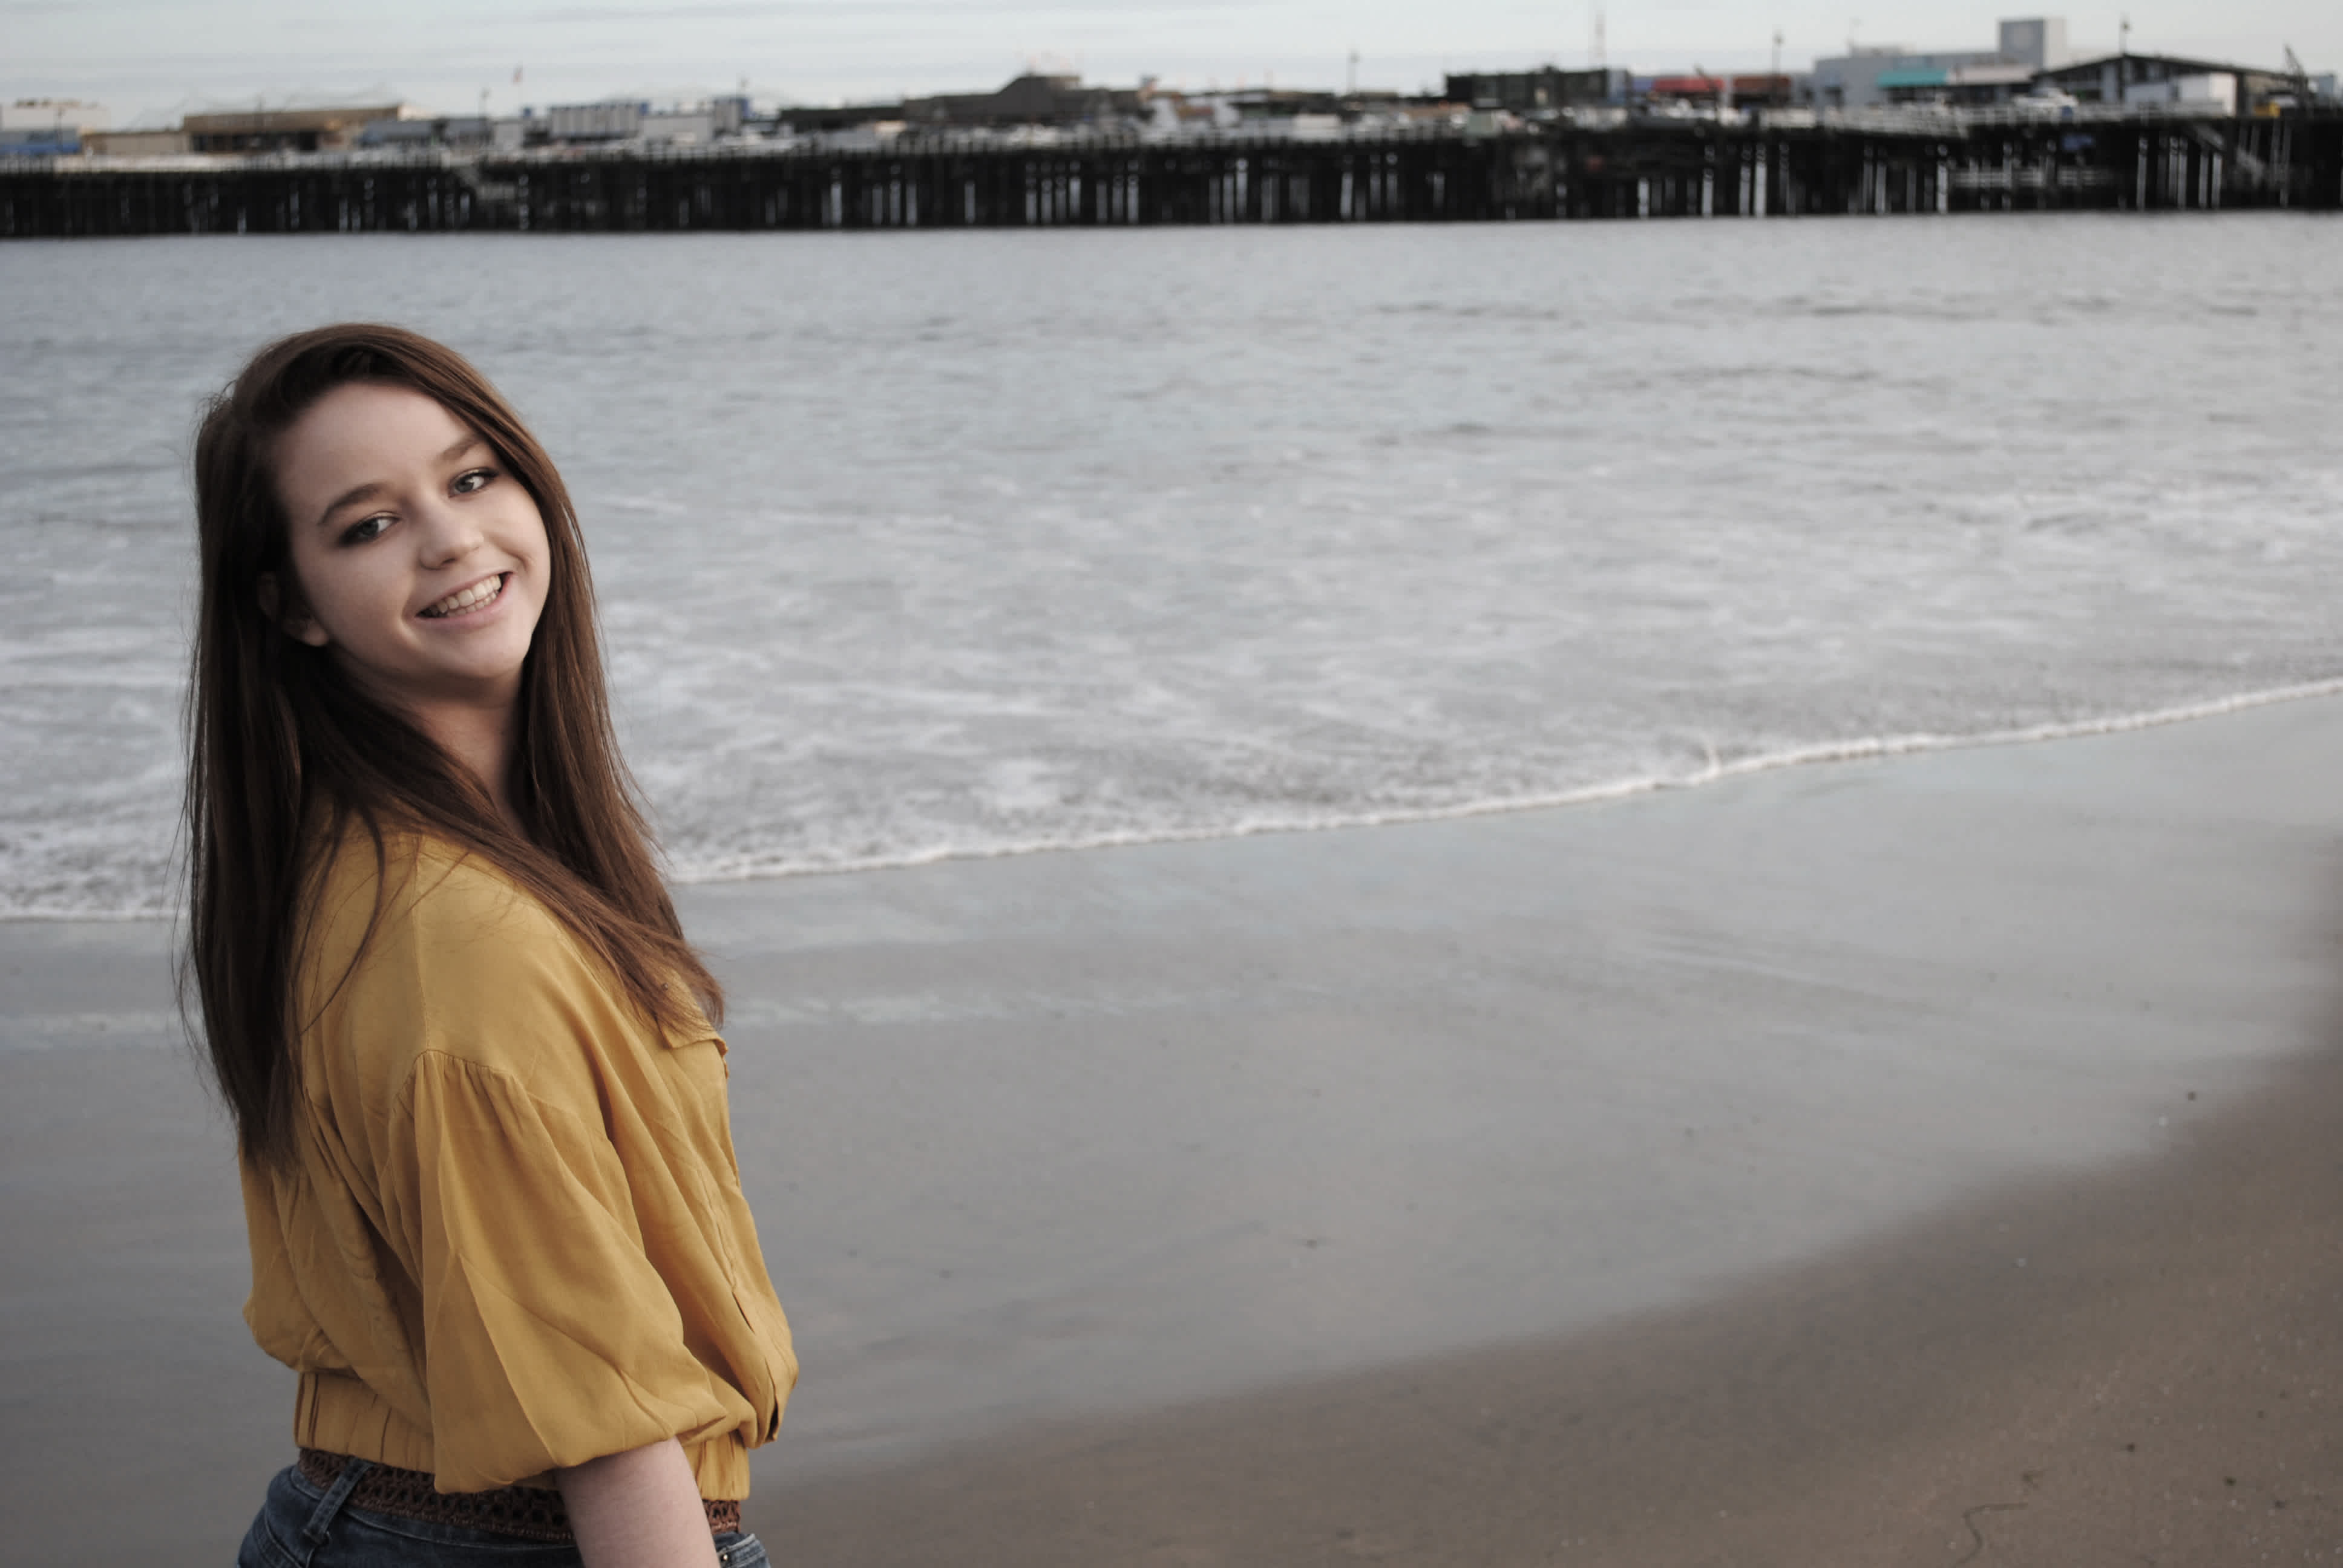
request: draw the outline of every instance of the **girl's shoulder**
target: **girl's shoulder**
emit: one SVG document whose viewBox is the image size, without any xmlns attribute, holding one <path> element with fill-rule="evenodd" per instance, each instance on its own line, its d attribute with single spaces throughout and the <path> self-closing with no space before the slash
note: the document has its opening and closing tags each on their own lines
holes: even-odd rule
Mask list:
<svg viewBox="0 0 2343 1568">
<path fill-rule="evenodd" d="M 603 965 L 591 960 L 562 921 L 486 858 L 425 832 L 385 823 L 377 835 L 360 824 L 343 833 L 321 867 L 297 988 L 307 1032 L 334 1042 L 334 1054 L 358 1057 L 370 1066 L 367 1078 L 402 1078 L 418 1057 L 428 1052 L 534 1079 L 546 1069 L 550 1030 L 592 1020 L 604 1031 L 628 1031 L 634 1010 Z"/>
<path fill-rule="evenodd" d="M 355 957 L 379 945 L 465 946 L 484 942 L 501 948 L 549 943 L 565 950 L 573 946 L 566 928 L 490 859 L 422 829 L 389 821 L 373 827 L 355 821 L 346 825 L 325 853 L 317 879 L 307 945 L 319 960 Z"/>
</svg>

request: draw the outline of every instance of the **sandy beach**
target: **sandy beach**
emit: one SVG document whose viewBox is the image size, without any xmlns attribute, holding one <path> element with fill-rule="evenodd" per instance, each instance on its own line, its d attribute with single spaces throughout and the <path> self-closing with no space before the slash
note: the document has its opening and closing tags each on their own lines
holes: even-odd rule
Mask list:
<svg viewBox="0 0 2343 1568">
<path fill-rule="evenodd" d="M 1334 832 L 1149 846 L 683 890 L 685 916 L 731 988 L 735 1140 L 806 1370 L 780 1442 L 762 1455 L 749 1521 L 790 1563 L 2210 1563 L 2343 1562 L 2343 1002 L 2337 982 L 2343 699 L 2314 699 L 2127 733 L 1790 769 L 1592 807 Z M 288 1442 L 289 1382 L 243 1335 L 244 1241 L 226 1134 L 172 1034 L 165 928 L 152 923 L 0 924 L 0 1500 L 5 1563 L 224 1562 Z"/>
</svg>

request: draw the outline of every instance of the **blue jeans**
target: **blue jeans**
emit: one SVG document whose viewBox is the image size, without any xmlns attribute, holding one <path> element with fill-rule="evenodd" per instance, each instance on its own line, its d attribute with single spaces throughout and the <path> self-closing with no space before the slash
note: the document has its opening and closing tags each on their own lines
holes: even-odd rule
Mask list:
<svg viewBox="0 0 2343 1568">
<path fill-rule="evenodd" d="M 347 1507 L 346 1499 L 368 1467 L 353 1462 L 329 1489 L 320 1489 L 290 1466 L 277 1475 L 238 1553 L 236 1568 L 406 1568 L 427 1564 L 437 1568 L 581 1568 L 581 1557 L 574 1545 L 547 1543 L 451 1525 L 386 1515 Z M 713 1537 L 719 1568 L 769 1568 L 768 1555 L 753 1533 L 732 1532 Z"/>
</svg>

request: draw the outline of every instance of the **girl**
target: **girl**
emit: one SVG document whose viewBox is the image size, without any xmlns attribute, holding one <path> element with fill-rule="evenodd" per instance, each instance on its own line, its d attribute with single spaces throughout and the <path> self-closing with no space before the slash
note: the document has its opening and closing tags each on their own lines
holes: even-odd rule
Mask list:
<svg viewBox="0 0 2343 1568">
<path fill-rule="evenodd" d="M 742 1193 L 729 1130 L 719 987 L 686 940 L 658 873 L 608 719 L 587 562 L 570 499 L 546 453 L 478 371 L 445 347 L 391 327 L 341 325 L 266 347 L 206 412 L 195 457 L 201 562 L 188 798 L 193 893 L 187 961 L 218 1083 L 237 1128 L 255 1280 L 245 1315 L 260 1346 L 300 1373 L 295 1423 L 300 1462 L 274 1479 L 238 1563 L 337 1568 L 426 1562 L 528 1568 L 763 1564 L 763 1548 L 738 1528 L 751 1447 L 773 1437 L 797 1365 Z"/>
</svg>

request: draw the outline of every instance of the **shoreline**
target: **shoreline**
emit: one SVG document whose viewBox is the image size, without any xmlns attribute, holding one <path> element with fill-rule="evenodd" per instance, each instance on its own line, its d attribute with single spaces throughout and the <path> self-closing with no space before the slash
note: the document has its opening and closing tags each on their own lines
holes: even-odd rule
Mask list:
<svg viewBox="0 0 2343 1568">
<path fill-rule="evenodd" d="M 991 849 L 950 849 L 819 866 L 699 873 L 672 879 L 672 887 L 695 888 L 915 869 L 952 862 L 1165 845 L 1233 841 L 1266 836 L 1328 832 L 1440 822 L 1600 805 L 1657 794 L 1703 789 L 1725 780 L 1785 769 L 2115 735 L 2212 719 L 2279 704 L 2343 695 L 2343 675 L 2167 707 L 2089 719 L 1964 734 L 1917 732 L 1811 743 L 1719 762 L 1694 775 L 1631 777 L 1531 796 L 1301 820 L 1280 819 L 1190 832 L 1136 832 Z"/>
<path fill-rule="evenodd" d="M 2242 1514 L 2194 1488 L 2244 1415 L 2215 1397 L 2274 1367 L 2332 1391 L 2331 1238 L 2343 1201 L 2323 1156 L 2333 1093 L 2343 697 L 2081 739 L 1779 769 L 1583 808 L 679 889 L 687 923 L 731 989 L 735 1142 L 807 1369 L 779 1444 L 759 1453 L 751 1525 L 802 1561 L 1543 1561 L 1574 1539 L 1584 1560 L 1789 1562 L 1861 1543 L 1861 1561 L 1954 1561 L 1938 1536 L 2055 1453 L 2024 1522 L 2067 1521 L 2069 1544 L 2132 1521 L 2181 1532 L 2169 1560 L 2227 1560 Z M 242 1336 L 243 1234 L 224 1131 L 165 1032 L 94 1043 L 71 1020 L 164 1016 L 164 921 L 0 923 L 0 1356 L 13 1402 L 0 1496 L 29 1561 L 72 1561 L 89 1508 L 118 1509 L 109 1549 L 233 1540 L 285 1449 L 290 1382 Z M 2082 1439 L 2093 1386 L 2173 1364 L 2150 1490 L 2125 1489 Z M 2332 1459 L 2328 1423 L 2269 1426 L 2239 1482 Z M 2271 1483 L 2254 1527 L 2334 1533 L 2336 1500 Z M 1711 1501 L 1771 1533 L 1702 1535 Z M 2025 1235 L 2028 1267 L 1995 1263 L 2002 1223 Z"/>
<path fill-rule="evenodd" d="M 1332 816 L 1311 820 L 1273 819 L 1193 831 L 1132 831 L 988 848 L 940 849 L 829 864 L 699 872 L 670 877 L 669 886 L 680 890 L 907 870 L 945 864 L 1168 845 L 1232 842 L 1267 836 L 1299 835 L 1423 824 L 1603 805 L 1653 795 L 1701 789 L 1724 781 L 1780 770 L 2117 735 L 2224 717 L 2272 706 L 2343 695 L 2343 675 L 2142 710 L 1971 733 L 1913 732 L 1804 744 L 1721 762 L 1712 750 L 1710 766 L 1694 775 L 1630 777 L 1518 798 L 1463 801 L 1451 805 Z M 180 918 L 176 910 L 0 913 L 0 924 L 166 922 Z"/>
</svg>

